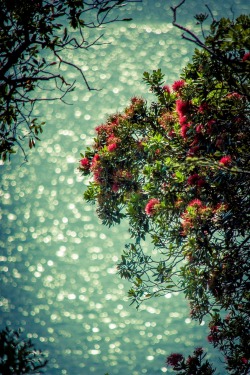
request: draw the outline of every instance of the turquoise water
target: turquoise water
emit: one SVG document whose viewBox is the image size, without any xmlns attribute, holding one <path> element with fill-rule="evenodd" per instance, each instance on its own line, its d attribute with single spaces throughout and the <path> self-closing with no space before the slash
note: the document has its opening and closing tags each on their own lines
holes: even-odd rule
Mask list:
<svg viewBox="0 0 250 375">
<path fill-rule="evenodd" d="M 29 154 L 29 163 L 23 164 L 21 152 L 11 162 L 1 166 L 1 210 L 0 269 L 1 273 L 0 326 L 23 327 L 36 346 L 48 354 L 49 362 L 47 374 L 56 375 L 78 375 L 91 374 L 102 375 L 106 372 L 123 375 L 156 374 L 171 373 L 165 366 L 166 355 L 172 352 L 190 353 L 193 347 L 202 346 L 212 352 L 206 340 L 207 330 L 205 323 L 199 325 L 189 320 L 188 305 L 182 294 L 171 295 L 148 301 L 137 312 L 134 306 L 130 306 L 126 294 L 130 286 L 128 282 L 121 280 L 116 273 L 116 266 L 124 245 L 129 238 L 125 224 L 109 229 L 101 225 L 96 216 L 94 207 L 83 202 L 82 195 L 86 183 L 77 170 L 79 154 L 87 145 L 91 144 L 95 126 L 103 122 L 108 114 L 121 110 L 133 95 L 151 97 L 142 81 L 142 72 L 160 67 L 166 74 L 166 83 L 172 83 L 189 60 L 194 47 L 182 40 L 178 31 L 171 26 L 171 16 L 168 10 L 170 1 L 147 1 L 130 7 L 125 16 L 133 16 L 133 22 L 111 24 L 105 28 L 104 41 L 110 43 L 93 48 L 86 53 L 75 53 L 68 56 L 82 67 L 91 86 L 103 90 L 88 92 L 79 76 L 75 76 L 78 88 L 67 98 L 73 105 L 68 106 L 61 103 L 43 103 L 37 108 L 36 115 L 46 120 L 47 125 L 37 148 Z M 232 2 L 211 1 L 210 6 L 215 15 L 231 15 L 230 8 L 232 4 L 235 15 L 250 11 L 246 1 L 240 0 Z M 182 21 L 191 25 L 191 15 L 202 12 L 204 8 L 197 9 L 196 1 L 188 1 L 182 12 Z M 67 78 L 74 77 L 75 72 L 68 68 L 64 72 Z"/>
</svg>

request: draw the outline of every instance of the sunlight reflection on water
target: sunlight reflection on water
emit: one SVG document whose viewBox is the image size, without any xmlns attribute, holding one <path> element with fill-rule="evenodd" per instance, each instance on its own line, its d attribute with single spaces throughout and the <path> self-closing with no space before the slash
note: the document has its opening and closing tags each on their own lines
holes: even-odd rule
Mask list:
<svg viewBox="0 0 250 375">
<path fill-rule="evenodd" d="M 159 374 L 168 371 L 164 365 L 165 356 L 172 351 L 188 352 L 195 346 L 206 346 L 206 328 L 192 322 L 188 316 L 188 306 L 182 295 L 168 293 L 164 298 L 151 300 L 142 305 L 138 313 L 125 297 L 130 284 L 116 276 L 116 265 L 124 245 L 129 238 L 125 225 L 109 229 L 102 226 L 98 220 L 93 207 L 82 200 L 82 191 L 86 183 L 76 170 L 80 151 L 91 144 L 95 126 L 104 121 L 106 116 L 122 109 L 133 95 L 140 95 L 150 99 L 150 95 L 142 81 L 143 71 L 161 67 L 166 74 L 166 82 L 170 83 L 177 78 L 181 68 L 188 62 L 192 49 L 173 28 L 162 11 L 162 1 L 148 2 L 143 6 L 138 4 L 133 23 L 109 25 L 105 31 L 105 42 L 112 43 L 94 48 L 86 54 L 72 53 L 69 57 L 82 67 L 90 84 L 103 90 L 88 92 L 82 81 L 68 68 L 63 69 L 67 77 L 77 78 L 77 88 L 70 98 L 72 106 L 47 102 L 36 109 L 35 115 L 45 117 L 47 124 L 41 142 L 30 156 L 29 164 L 20 166 L 21 155 L 2 167 L 1 196 L 1 243 L 0 265 L 1 275 L 0 320 L 1 328 L 10 323 L 14 327 L 22 326 L 36 345 L 49 353 L 49 374 L 77 375 L 94 373 L 100 375 L 108 371 L 112 374 Z M 223 15 L 231 9 L 228 3 L 211 1 L 211 8 Z M 183 11 L 183 17 L 190 19 L 188 13 L 195 14 L 195 2 L 191 1 L 190 9 Z M 245 2 L 237 0 L 238 9 L 246 9 Z"/>
</svg>

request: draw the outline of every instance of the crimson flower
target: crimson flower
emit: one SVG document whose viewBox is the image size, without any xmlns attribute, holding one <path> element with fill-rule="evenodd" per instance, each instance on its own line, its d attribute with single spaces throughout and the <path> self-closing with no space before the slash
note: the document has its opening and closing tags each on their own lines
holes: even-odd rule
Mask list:
<svg viewBox="0 0 250 375">
<path fill-rule="evenodd" d="M 198 108 L 198 112 L 200 113 L 204 113 L 207 109 L 208 111 L 208 104 L 206 103 L 202 103 Z"/>
<path fill-rule="evenodd" d="M 205 185 L 205 181 L 201 178 L 199 180 L 198 178 L 197 185 L 199 188 L 200 188 L 204 186 Z"/>
<path fill-rule="evenodd" d="M 187 123 L 187 117 L 184 115 L 180 115 L 179 113 L 179 122 L 181 126 Z"/>
<path fill-rule="evenodd" d="M 116 150 L 117 146 L 117 144 L 115 143 L 111 143 L 110 146 L 109 144 L 107 148 L 109 152 L 112 152 Z"/>
<path fill-rule="evenodd" d="M 208 342 L 211 343 L 215 341 L 217 340 L 214 340 L 214 339 L 213 335 L 208 335 L 207 338 Z"/>
<path fill-rule="evenodd" d="M 178 364 L 184 360 L 184 358 L 182 354 L 178 353 L 173 353 L 167 357 L 166 362 L 169 365 L 173 367 L 177 366 Z"/>
<path fill-rule="evenodd" d="M 195 207 L 199 208 L 197 207 L 202 207 L 202 202 L 198 199 L 194 199 L 189 203 L 188 207 Z"/>
<path fill-rule="evenodd" d="M 180 133 L 182 138 L 186 139 L 187 137 L 187 132 L 190 126 L 190 124 L 185 124 L 181 126 L 181 128 Z"/>
<path fill-rule="evenodd" d="M 90 162 L 88 158 L 86 157 L 84 157 L 84 158 L 80 160 L 80 168 L 85 169 L 83 170 L 88 170 L 90 166 Z"/>
<path fill-rule="evenodd" d="M 160 203 L 161 202 L 157 199 L 155 198 L 151 198 L 153 199 L 150 199 L 145 208 L 145 211 L 147 215 L 152 216 L 155 214 L 156 210 L 156 205 L 157 207 Z"/>
<path fill-rule="evenodd" d="M 219 330 L 218 331 L 218 326 L 214 325 L 213 324 L 210 328 L 211 332 L 218 332 Z"/>
<path fill-rule="evenodd" d="M 200 124 L 198 125 L 197 125 L 195 129 L 196 131 L 196 133 L 201 133 L 204 128 L 205 127 L 201 124 Z"/>
<path fill-rule="evenodd" d="M 101 184 L 102 183 L 101 170 L 102 169 L 98 168 L 94 170 L 93 174 L 94 180 L 97 184 Z"/>
<path fill-rule="evenodd" d="M 96 131 L 98 135 L 102 133 L 102 132 L 106 132 L 107 130 L 107 125 L 102 124 L 100 125 L 95 128 L 95 132 Z"/>
<path fill-rule="evenodd" d="M 203 180 L 198 174 L 192 174 L 194 175 L 190 175 L 187 180 L 187 185 L 197 185 L 199 187 L 203 187 L 205 184 L 204 178 Z"/>
<path fill-rule="evenodd" d="M 190 102 L 181 100 L 182 99 L 178 99 L 177 101 L 176 99 L 176 109 L 177 113 L 181 116 L 185 115 L 188 111 L 190 106 Z"/>
<path fill-rule="evenodd" d="M 221 165 L 227 166 L 232 163 L 232 160 L 231 156 L 227 155 L 229 156 L 225 156 L 220 159 L 219 164 L 223 164 Z"/>
<path fill-rule="evenodd" d="M 219 338 L 217 334 L 211 334 L 207 336 L 207 339 L 209 343 L 217 343 L 219 340 Z"/>
<path fill-rule="evenodd" d="M 99 159 L 100 161 L 100 156 L 99 154 L 95 154 L 92 160 L 91 166 L 91 170 L 95 169 L 98 165 Z"/>
<path fill-rule="evenodd" d="M 190 175 L 187 180 L 187 184 L 190 185 L 194 185 L 198 182 L 199 178 L 199 175 L 197 174 L 192 174 L 194 175 Z"/>
<path fill-rule="evenodd" d="M 172 86 L 172 88 L 174 92 L 179 92 L 185 85 L 185 81 L 183 80 L 177 80 L 179 81 L 175 81 Z"/>
</svg>

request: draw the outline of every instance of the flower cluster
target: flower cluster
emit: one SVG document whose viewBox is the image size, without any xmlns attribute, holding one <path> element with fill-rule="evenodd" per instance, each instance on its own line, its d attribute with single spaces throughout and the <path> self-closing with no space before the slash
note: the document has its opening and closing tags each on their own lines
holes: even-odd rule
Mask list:
<svg viewBox="0 0 250 375">
<path fill-rule="evenodd" d="M 173 353 L 167 357 L 166 363 L 171 366 L 174 367 L 178 366 L 182 361 L 183 363 L 184 358 L 182 354 L 178 353 Z"/>
<path fill-rule="evenodd" d="M 147 215 L 151 216 L 155 215 L 156 212 L 158 207 L 159 207 L 160 203 L 161 202 L 157 199 L 155 198 L 151 198 L 153 199 L 150 199 L 145 208 L 145 211 Z"/>
<path fill-rule="evenodd" d="M 201 199 L 193 199 L 188 205 L 185 211 L 183 212 L 181 216 L 182 222 L 182 227 L 183 231 L 181 232 L 183 236 L 187 235 L 191 229 L 195 229 L 196 228 L 200 229 L 204 223 L 207 223 L 207 220 L 211 217 L 212 211 L 212 209 L 203 204 L 200 200 Z"/>
<path fill-rule="evenodd" d="M 88 158 L 86 157 L 84 157 L 84 158 L 80 160 L 80 163 L 79 168 L 83 170 L 87 170 L 88 171 L 90 167 L 90 162 Z"/>
<path fill-rule="evenodd" d="M 219 164 L 223 165 L 224 166 L 228 166 L 232 163 L 232 159 L 231 156 L 227 155 L 229 156 L 225 156 L 223 157 L 219 160 Z"/>
<path fill-rule="evenodd" d="M 199 347 L 196 348 L 191 356 L 189 355 L 186 360 L 183 355 L 179 353 L 173 353 L 167 357 L 166 361 L 167 365 L 172 367 L 175 372 L 180 375 L 189 375 L 198 374 L 211 375 L 215 373 L 215 371 L 207 360 L 204 362 L 205 354 L 203 348 Z"/>
<path fill-rule="evenodd" d="M 172 86 L 173 91 L 178 93 L 182 91 L 181 90 L 185 85 L 185 81 L 183 80 L 177 80 L 179 81 L 175 81 Z"/>
<path fill-rule="evenodd" d="M 205 185 L 205 180 L 200 176 L 196 173 L 195 173 L 191 175 L 190 175 L 187 180 L 187 185 L 196 186 L 201 188 L 202 187 Z"/>
</svg>

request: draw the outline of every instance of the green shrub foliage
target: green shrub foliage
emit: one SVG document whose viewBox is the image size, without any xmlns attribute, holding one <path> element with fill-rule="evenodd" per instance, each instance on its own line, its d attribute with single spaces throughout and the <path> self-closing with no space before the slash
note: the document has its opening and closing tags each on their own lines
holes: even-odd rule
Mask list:
<svg viewBox="0 0 250 375">
<path fill-rule="evenodd" d="M 250 29 L 250 17 L 242 15 L 234 21 L 223 18 L 219 21 L 213 21 L 208 35 L 205 39 L 203 48 L 195 50 L 193 58 L 183 71 L 179 79 L 170 85 L 165 83 L 164 74 L 158 69 L 151 73 L 145 72 L 143 77 L 155 99 L 151 104 L 139 97 L 133 97 L 125 110 L 109 117 L 105 123 L 97 127 L 93 146 L 83 153 L 79 168 L 83 175 L 92 177 L 84 196 L 87 201 L 97 203 L 97 213 L 105 225 L 117 224 L 124 218 L 129 219 L 131 242 L 126 247 L 117 268 L 120 276 L 131 281 L 132 285 L 128 295 L 137 306 L 145 299 L 175 291 L 183 291 L 190 304 L 191 317 L 200 321 L 206 314 L 210 316 L 208 341 L 223 352 L 226 358 L 226 367 L 230 374 L 248 374 L 250 366 L 249 333 L 250 282 L 249 243 L 250 153 L 249 115 Z M 182 357 L 173 368 L 180 374 L 213 374 L 212 367 L 206 366 L 206 371 L 194 372 L 188 369 L 187 363 Z M 152 245 L 150 250 L 144 245 L 150 241 Z"/>
<path fill-rule="evenodd" d="M 5 375 L 11 375 L 34 374 L 41 374 L 47 363 L 48 362 L 43 354 L 39 350 L 35 350 L 31 340 L 23 339 L 21 336 L 21 329 L 15 330 L 9 329 L 8 327 L 0 332 L 0 374 Z"/>
</svg>

